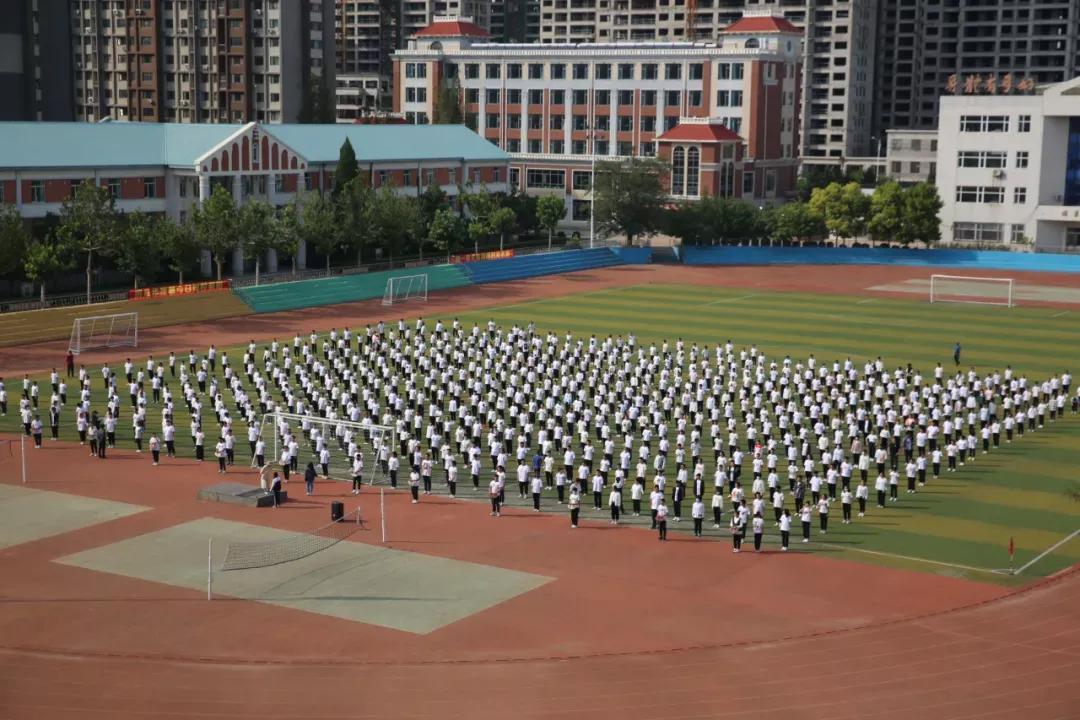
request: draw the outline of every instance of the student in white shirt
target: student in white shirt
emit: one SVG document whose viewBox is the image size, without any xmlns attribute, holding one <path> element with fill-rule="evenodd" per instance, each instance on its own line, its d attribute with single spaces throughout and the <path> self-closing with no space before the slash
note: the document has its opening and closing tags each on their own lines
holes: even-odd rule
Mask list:
<svg viewBox="0 0 1080 720">
<path fill-rule="evenodd" d="M 810 503 L 806 501 L 800 511 L 800 519 L 802 527 L 803 543 L 808 543 L 810 539 L 810 535 L 812 512 Z"/>
<path fill-rule="evenodd" d="M 215 450 L 214 454 L 218 461 L 219 469 L 219 474 L 226 474 L 226 462 L 225 445 L 224 441 L 219 439 L 215 446 Z"/>
<path fill-rule="evenodd" d="M 781 537 L 781 551 L 787 551 L 789 546 L 791 522 L 791 518 L 789 510 L 785 508 L 781 516 L 779 524 Z"/>
<path fill-rule="evenodd" d="M 352 494 L 356 495 L 360 493 L 363 479 L 362 476 L 364 467 L 364 463 L 362 454 L 358 452 L 355 456 L 352 468 L 353 483 L 352 488 Z"/>
<path fill-rule="evenodd" d="M 531 492 L 534 512 L 540 512 L 540 507 L 541 496 L 543 489 L 543 479 L 539 474 L 535 474 L 530 478 L 531 488 Z"/>
<path fill-rule="evenodd" d="M 571 525 L 572 528 L 577 528 L 580 510 L 581 496 L 576 486 L 572 486 L 570 491 L 568 503 L 567 504 L 570 511 Z"/>
<path fill-rule="evenodd" d="M 842 524 L 851 524 L 851 509 L 853 494 L 848 488 L 844 488 L 841 493 L 841 502 L 843 519 Z"/>
<path fill-rule="evenodd" d="M 631 488 L 631 497 L 634 517 L 640 516 L 641 502 L 644 495 L 644 489 L 641 478 L 635 478 Z"/>
<path fill-rule="evenodd" d="M 419 501 L 420 475 L 415 468 L 410 471 L 410 478 L 409 483 L 410 487 L 410 491 L 412 498 L 411 503 L 416 505 Z"/>
<path fill-rule="evenodd" d="M 497 476 L 489 482 L 489 496 L 491 503 L 491 509 L 490 516 L 499 517 L 501 506 L 500 500 L 501 488 Z"/>
<path fill-rule="evenodd" d="M 657 525 L 658 509 L 663 497 L 663 495 L 659 487 L 654 487 L 654 490 L 650 494 L 651 525 L 650 529 L 657 529 Z"/>
<path fill-rule="evenodd" d="M 693 531 L 695 537 L 701 537 L 703 533 L 703 522 L 705 515 L 705 506 L 702 500 L 701 496 L 696 496 L 691 508 L 691 515 L 693 522 Z"/>
<path fill-rule="evenodd" d="M 667 537 L 667 517 L 668 511 L 662 495 L 660 496 L 655 512 L 655 521 L 658 532 L 658 541 L 666 541 Z"/>
<path fill-rule="evenodd" d="M 449 464 L 446 469 L 447 475 L 447 482 L 449 494 L 451 498 L 456 498 L 456 490 L 458 471 L 456 460 L 449 458 Z"/>
<path fill-rule="evenodd" d="M 752 518 L 752 526 L 754 538 L 754 546 L 755 552 L 760 552 L 763 536 L 765 522 L 760 512 Z"/>
<path fill-rule="evenodd" d="M 723 486 L 715 487 L 711 502 L 714 521 L 713 528 L 717 529 L 721 528 L 723 497 Z"/>
<path fill-rule="evenodd" d="M 618 525 L 621 516 L 622 494 L 618 486 L 613 486 L 608 499 L 608 503 L 610 508 L 611 518 L 610 523 L 614 525 Z"/>
<path fill-rule="evenodd" d="M 731 521 L 729 523 L 732 537 L 733 553 L 737 553 L 741 552 L 742 535 L 744 531 L 744 526 L 739 512 L 733 511 Z"/>
<path fill-rule="evenodd" d="M 827 532 L 829 505 L 828 499 L 823 497 L 818 503 L 819 520 L 820 524 L 820 534 L 826 534 Z"/>
</svg>

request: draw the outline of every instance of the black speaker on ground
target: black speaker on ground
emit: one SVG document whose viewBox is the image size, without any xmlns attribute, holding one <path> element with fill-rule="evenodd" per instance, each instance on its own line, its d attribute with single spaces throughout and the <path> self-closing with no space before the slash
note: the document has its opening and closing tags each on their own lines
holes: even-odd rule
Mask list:
<svg viewBox="0 0 1080 720">
<path fill-rule="evenodd" d="M 339 501 L 333 501 L 331 504 L 331 521 L 333 522 L 342 520 L 344 516 L 344 503 Z"/>
</svg>

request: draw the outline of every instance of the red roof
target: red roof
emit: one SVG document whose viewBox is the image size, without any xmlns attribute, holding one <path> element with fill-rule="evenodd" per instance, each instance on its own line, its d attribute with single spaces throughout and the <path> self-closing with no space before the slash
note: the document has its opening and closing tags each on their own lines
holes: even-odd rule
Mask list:
<svg viewBox="0 0 1080 720">
<path fill-rule="evenodd" d="M 484 38 L 491 37 L 489 33 L 481 27 L 471 22 L 454 20 L 452 21 L 438 21 L 431 24 L 416 33 L 415 37 L 479 37 Z"/>
<path fill-rule="evenodd" d="M 790 22 L 782 17 L 764 16 L 749 16 L 740 19 L 722 31 L 726 33 L 788 33 L 801 34 L 800 30 Z"/>
<path fill-rule="evenodd" d="M 684 123 L 676 126 L 658 137 L 657 141 L 721 142 L 741 141 L 739 135 L 720 123 Z"/>
</svg>

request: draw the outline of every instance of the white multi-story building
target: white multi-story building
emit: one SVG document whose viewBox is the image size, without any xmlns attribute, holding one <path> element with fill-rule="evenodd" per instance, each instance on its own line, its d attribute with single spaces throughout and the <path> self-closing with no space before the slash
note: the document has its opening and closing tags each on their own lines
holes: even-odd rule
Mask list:
<svg viewBox="0 0 1080 720">
<path fill-rule="evenodd" d="M 920 129 L 891 129 L 886 131 L 886 148 L 885 163 L 879 174 L 904 184 L 923 182 L 934 182 L 936 178 L 938 143 L 936 130 Z"/>
<path fill-rule="evenodd" d="M 942 203 L 942 238 L 945 243 L 992 245 L 1030 245 L 1041 251 L 1080 251 L 1080 77 L 1069 81 L 1042 87 L 1033 95 L 943 97 L 939 119 L 937 181 Z"/>
</svg>

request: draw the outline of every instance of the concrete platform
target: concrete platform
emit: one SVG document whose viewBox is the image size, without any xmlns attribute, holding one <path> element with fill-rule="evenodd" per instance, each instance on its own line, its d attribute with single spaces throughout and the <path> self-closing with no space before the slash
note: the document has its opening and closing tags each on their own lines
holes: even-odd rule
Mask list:
<svg viewBox="0 0 1080 720">
<path fill-rule="evenodd" d="M 259 487 L 235 482 L 226 482 L 206 487 L 199 490 L 197 497 L 200 501 L 219 502 L 242 505 L 250 507 L 269 507 L 273 505 L 273 496 Z M 281 502 L 285 502 L 287 498 L 287 493 L 283 488 L 280 493 Z"/>
</svg>

